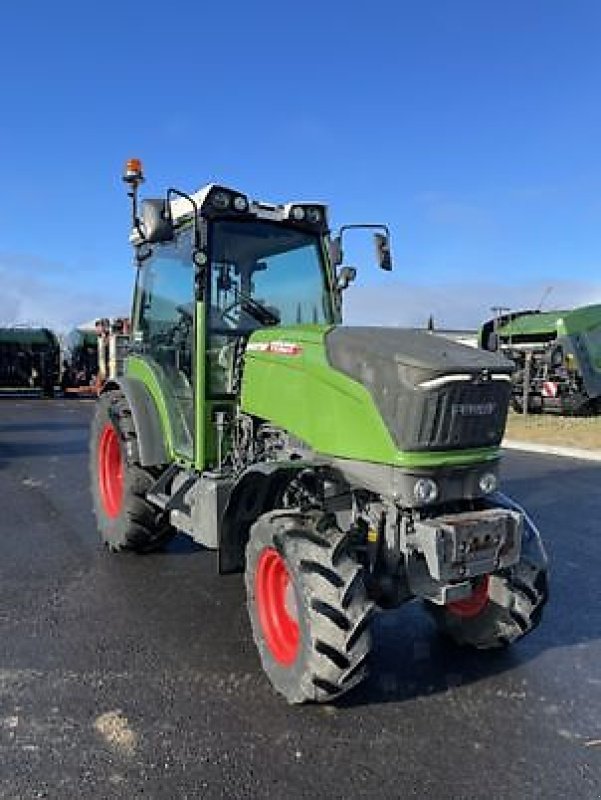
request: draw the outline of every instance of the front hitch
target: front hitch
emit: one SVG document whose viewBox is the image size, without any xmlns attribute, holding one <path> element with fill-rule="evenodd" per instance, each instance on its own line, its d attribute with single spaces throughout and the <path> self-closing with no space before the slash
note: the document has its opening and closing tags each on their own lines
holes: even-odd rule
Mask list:
<svg viewBox="0 0 601 800">
<path fill-rule="evenodd" d="M 527 562 L 535 568 L 547 570 L 547 558 L 539 531 L 527 513 L 515 502 L 501 493 L 496 493 L 488 502 L 486 508 L 476 511 L 458 513 L 414 521 L 407 537 L 407 578 L 411 592 L 416 596 L 443 605 L 468 597 L 472 592 L 474 579 L 480 576 L 514 568 L 518 563 Z"/>
</svg>

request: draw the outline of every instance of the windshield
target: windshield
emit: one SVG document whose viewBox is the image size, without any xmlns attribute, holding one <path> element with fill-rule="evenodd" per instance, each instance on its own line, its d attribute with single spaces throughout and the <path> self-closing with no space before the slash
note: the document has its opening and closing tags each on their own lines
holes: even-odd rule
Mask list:
<svg viewBox="0 0 601 800">
<path fill-rule="evenodd" d="M 268 222 L 219 221 L 214 223 L 212 246 L 212 271 L 209 324 L 213 330 L 227 330 L 251 331 L 261 326 L 278 324 L 285 325 L 331 323 L 333 319 L 319 236 Z"/>
</svg>

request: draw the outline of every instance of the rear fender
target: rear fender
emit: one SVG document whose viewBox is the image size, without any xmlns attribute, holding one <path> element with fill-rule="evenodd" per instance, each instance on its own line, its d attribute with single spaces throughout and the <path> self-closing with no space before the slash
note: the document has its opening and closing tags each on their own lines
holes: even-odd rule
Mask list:
<svg viewBox="0 0 601 800">
<path fill-rule="evenodd" d="M 119 389 L 125 396 L 131 411 L 133 424 L 136 432 L 140 463 L 144 467 L 164 465 L 171 461 L 165 443 L 165 437 L 157 407 L 149 392 L 142 382 L 128 377 L 121 377 L 117 380 L 112 380 L 106 383 L 101 394 Z"/>
</svg>

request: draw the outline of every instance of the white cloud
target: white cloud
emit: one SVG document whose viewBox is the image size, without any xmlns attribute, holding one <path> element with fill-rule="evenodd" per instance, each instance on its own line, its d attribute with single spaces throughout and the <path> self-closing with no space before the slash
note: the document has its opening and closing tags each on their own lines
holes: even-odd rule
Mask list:
<svg viewBox="0 0 601 800">
<path fill-rule="evenodd" d="M 554 287 L 544 300 L 543 309 L 564 308 L 601 302 L 601 283 L 590 283 L 582 281 L 559 281 L 555 280 L 508 285 L 483 282 L 460 282 L 432 285 L 417 285 L 406 282 L 394 282 L 372 286 L 350 286 L 345 295 L 344 316 L 345 324 L 422 327 L 427 324 L 429 316 L 433 315 L 436 327 L 443 328 L 473 329 L 492 316 L 491 306 L 503 306 L 513 309 L 536 308 L 550 286 Z"/>
<path fill-rule="evenodd" d="M 123 304 L 108 295 L 86 287 L 81 277 L 73 277 L 66 266 L 25 254 L 0 253 L 0 285 L 2 289 L 0 296 L 0 327 L 20 324 L 49 327 L 57 332 L 66 331 L 86 320 L 93 318 L 123 314 Z"/>
<path fill-rule="evenodd" d="M 424 327 L 432 313 L 437 328 L 475 328 L 491 316 L 491 306 L 505 306 L 513 309 L 536 308 L 550 286 L 554 287 L 544 300 L 543 309 L 562 308 L 601 302 L 601 282 L 551 280 L 509 285 L 490 282 L 451 282 L 427 285 L 392 280 L 376 285 L 352 285 L 344 295 L 345 324 Z M 80 272 L 75 277 L 66 266 L 49 262 L 34 256 L 0 253 L 0 326 L 18 324 L 45 325 L 59 332 L 66 331 L 83 322 L 100 317 L 128 315 L 129 292 L 118 298 L 114 290 L 88 287 Z"/>
<path fill-rule="evenodd" d="M 432 224 L 462 228 L 490 229 L 494 228 L 494 218 L 484 206 L 463 198 L 455 197 L 447 192 L 436 190 L 424 190 L 414 195 L 414 202 L 420 207 L 426 218 Z"/>
</svg>

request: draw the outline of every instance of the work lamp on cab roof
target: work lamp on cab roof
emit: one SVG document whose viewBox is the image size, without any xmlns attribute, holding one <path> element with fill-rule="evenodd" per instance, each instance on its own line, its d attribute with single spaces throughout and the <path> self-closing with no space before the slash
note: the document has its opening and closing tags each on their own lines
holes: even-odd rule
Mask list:
<svg viewBox="0 0 601 800">
<path fill-rule="evenodd" d="M 222 190 L 218 190 L 211 194 L 210 199 L 212 204 L 216 209 L 221 210 L 225 210 L 230 207 L 231 201 L 231 195 L 227 192 Z"/>
<path fill-rule="evenodd" d="M 313 207 L 308 207 L 306 210 L 307 221 L 312 224 L 318 224 L 321 220 L 321 212 L 319 208 Z"/>
<path fill-rule="evenodd" d="M 233 206 L 236 211 L 243 212 L 248 209 L 248 202 L 245 196 L 239 195 L 235 195 L 233 202 Z"/>
</svg>

